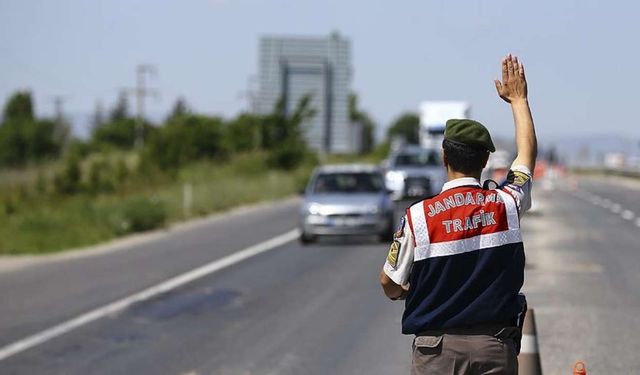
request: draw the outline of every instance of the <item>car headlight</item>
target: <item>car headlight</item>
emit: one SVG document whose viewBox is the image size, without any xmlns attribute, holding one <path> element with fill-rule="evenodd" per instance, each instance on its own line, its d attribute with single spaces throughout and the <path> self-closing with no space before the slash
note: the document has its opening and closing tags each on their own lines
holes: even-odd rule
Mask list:
<svg viewBox="0 0 640 375">
<path fill-rule="evenodd" d="M 400 171 L 388 171 L 385 176 L 385 184 L 388 189 L 396 191 L 404 189 L 404 184 L 405 174 Z"/>
<path fill-rule="evenodd" d="M 308 210 L 309 214 L 316 215 L 320 215 L 322 210 L 322 205 L 321 205 L 317 203 L 312 203 L 308 206 Z"/>
<path fill-rule="evenodd" d="M 405 176 L 403 172 L 399 171 L 388 171 L 386 175 L 386 179 L 389 181 L 396 182 L 396 183 L 404 180 Z"/>
</svg>

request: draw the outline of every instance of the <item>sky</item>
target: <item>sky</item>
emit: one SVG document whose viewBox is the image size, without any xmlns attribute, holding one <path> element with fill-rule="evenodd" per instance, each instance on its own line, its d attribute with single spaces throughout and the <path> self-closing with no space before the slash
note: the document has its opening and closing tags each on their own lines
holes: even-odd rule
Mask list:
<svg viewBox="0 0 640 375">
<path fill-rule="evenodd" d="M 490 0 L 394 0 L 192 0 L 174 1 L 152 0 L 0 0 L 0 103 L 18 89 L 30 89 L 34 94 L 38 115 L 52 115 L 54 96 L 63 96 L 65 113 L 75 116 L 92 114 L 98 101 L 110 108 L 121 89 L 135 86 L 135 66 L 142 63 L 154 64 L 158 72 L 148 83 L 159 91 L 159 97 L 147 99 L 148 112 L 157 117 L 166 114 L 181 95 L 194 111 L 231 117 L 248 108 L 246 91 L 256 89 L 258 39 L 262 34 L 324 36 L 336 30 L 352 42 L 352 90 L 359 95 L 361 106 L 370 113 L 382 130 L 403 111 L 416 111 L 421 100 L 465 100 L 472 105 L 472 117 L 484 123 L 498 136 L 512 137 L 513 127 L 509 107 L 496 96 L 493 80 L 499 77 L 500 59 L 509 52 L 518 55 L 524 63 L 528 78 L 530 101 L 540 139 L 564 136 L 612 134 L 640 140 L 640 126 L 635 110 L 638 106 L 640 81 L 638 37 L 640 33 L 640 2 L 629 1 L 559 0 L 520 1 Z"/>
</svg>

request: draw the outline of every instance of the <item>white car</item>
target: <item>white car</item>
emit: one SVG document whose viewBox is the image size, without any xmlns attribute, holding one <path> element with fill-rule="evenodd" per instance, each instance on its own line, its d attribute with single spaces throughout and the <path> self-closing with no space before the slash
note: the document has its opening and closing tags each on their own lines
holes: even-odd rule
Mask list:
<svg viewBox="0 0 640 375">
<path fill-rule="evenodd" d="M 425 148 L 418 146 L 406 146 L 391 154 L 386 163 L 385 184 L 391 193 L 393 200 L 410 199 L 418 199 L 427 197 L 439 193 L 447 178 L 446 170 L 441 157 L 441 150 Z"/>
<path fill-rule="evenodd" d="M 319 236 L 340 235 L 377 235 L 380 240 L 391 241 L 393 233 L 393 204 L 385 187 L 382 173 L 378 167 L 371 165 L 331 165 L 319 167 L 315 170 L 305 190 L 304 201 L 300 208 L 299 225 L 301 232 L 300 240 L 304 244 L 314 242 Z"/>
</svg>

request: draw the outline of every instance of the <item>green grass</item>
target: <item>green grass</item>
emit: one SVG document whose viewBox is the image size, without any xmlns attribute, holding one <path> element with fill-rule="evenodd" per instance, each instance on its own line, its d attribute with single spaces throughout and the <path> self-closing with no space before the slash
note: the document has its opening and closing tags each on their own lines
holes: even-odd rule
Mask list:
<svg viewBox="0 0 640 375">
<path fill-rule="evenodd" d="M 132 216 L 145 218 L 148 213 L 159 217 L 152 225 L 164 225 L 186 219 L 183 208 L 183 185 L 191 184 L 193 191 L 192 217 L 205 215 L 244 204 L 276 199 L 292 195 L 303 186 L 312 167 L 304 166 L 290 172 L 268 169 L 263 154 L 238 155 L 228 162 L 200 162 L 184 167 L 171 177 L 163 174 L 143 177 L 135 176 L 116 192 L 97 195 L 85 193 L 69 196 L 43 192 L 37 189 L 33 172 L 25 172 L 23 179 L 31 179 L 31 183 L 18 185 L 1 182 L 8 174 L 0 174 L 0 254 L 31 254 L 48 253 L 95 244 L 132 232 Z M 12 177 L 20 173 L 12 172 Z"/>
</svg>

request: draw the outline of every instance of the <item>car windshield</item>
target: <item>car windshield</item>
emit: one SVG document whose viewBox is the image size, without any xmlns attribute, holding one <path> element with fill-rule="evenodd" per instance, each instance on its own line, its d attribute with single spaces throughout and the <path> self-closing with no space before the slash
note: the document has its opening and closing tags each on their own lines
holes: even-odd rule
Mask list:
<svg viewBox="0 0 640 375">
<path fill-rule="evenodd" d="M 313 193 L 373 193 L 382 191 L 384 187 L 383 181 L 381 175 L 376 173 L 322 173 L 317 176 L 313 189 Z"/>
<path fill-rule="evenodd" d="M 425 151 L 410 153 L 399 153 L 395 158 L 395 166 L 404 167 L 408 167 L 437 166 L 441 165 L 440 158 L 438 152 L 434 151 L 425 150 Z"/>
</svg>

